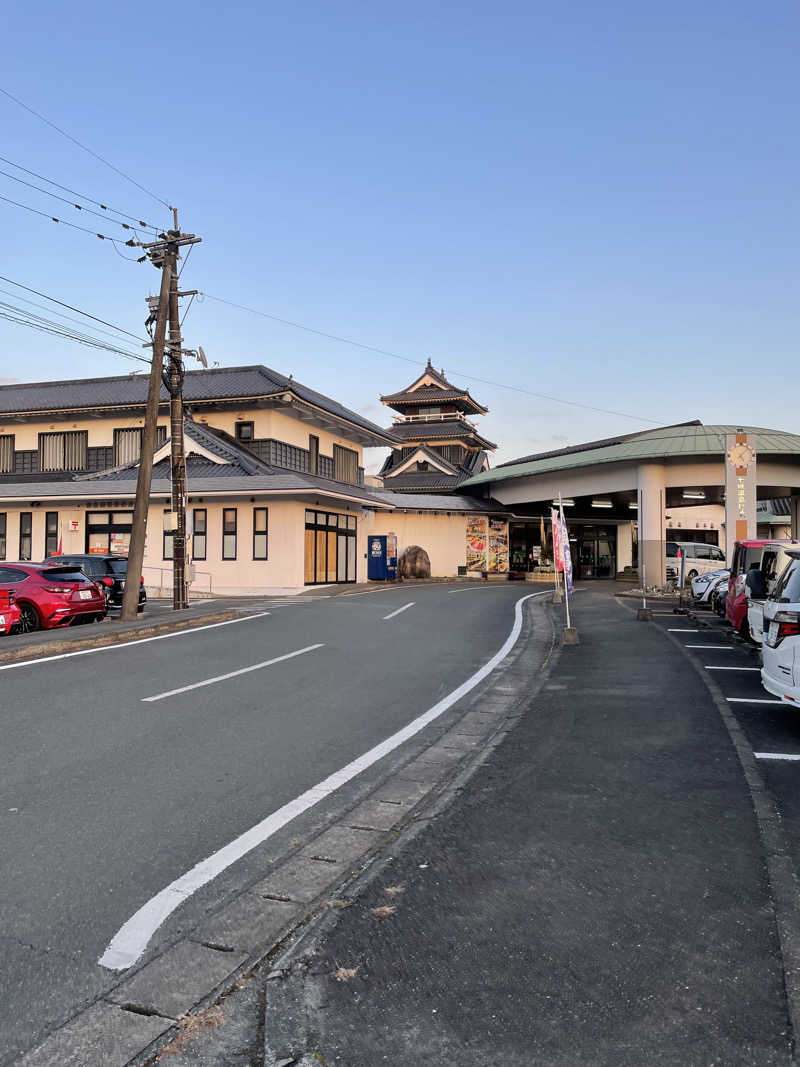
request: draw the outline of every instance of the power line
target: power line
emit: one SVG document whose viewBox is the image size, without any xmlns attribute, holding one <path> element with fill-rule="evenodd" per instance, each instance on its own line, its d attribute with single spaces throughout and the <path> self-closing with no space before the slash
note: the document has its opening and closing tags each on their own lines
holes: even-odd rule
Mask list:
<svg viewBox="0 0 800 1067">
<path fill-rule="evenodd" d="M 4 170 L 0 169 L 0 174 L 7 178 L 43 194 L 51 197 L 74 208 L 79 211 L 82 211 L 100 218 L 106 219 L 110 222 L 116 224 L 129 231 L 136 233 L 136 230 L 132 224 L 116 219 L 112 218 L 107 214 L 103 214 L 77 202 L 71 201 L 59 195 L 16 176 Z"/>
<path fill-rule="evenodd" d="M 0 319 L 31 328 L 87 346 L 123 356 L 149 365 L 151 360 L 127 351 L 99 339 L 73 331 L 59 323 L 49 322 L 22 309 L 17 309 L 0 301 Z M 19 314 L 9 313 L 15 311 Z"/>
<path fill-rule="evenodd" d="M 0 288 L 0 293 L 10 297 L 14 300 L 22 302 L 47 313 L 58 317 L 86 328 L 86 324 L 81 320 L 77 318 L 49 308 L 45 305 L 20 296 L 6 289 Z M 98 334 L 104 334 L 113 338 L 118 341 L 120 340 L 119 333 L 99 327 L 94 327 L 93 333 Z"/>
<path fill-rule="evenodd" d="M 159 231 L 158 227 L 127 213 L 113 208 L 97 199 L 78 192 L 55 181 L 10 160 L 0 155 L 0 161 L 44 182 L 93 204 L 99 207 L 104 211 L 121 216 L 136 224 L 141 228 Z"/>
<path fill-rule="evenodd" d="M 144 338 L 84 311 L 81 309 L 68 304 L 7 277 L 0 275 L 0 280 L 12 285 L 25 291 L 31 293 L 94 321 L 123 333 L 138 341 L 144 341 Z"/>
<path fill-rule="evenodd" d="M 363 343 L 343 336 L 337 335 L 286 319 L 206 293 L 200 293 L 203 297 L 305 332 L 364 350 L 423 367 L 427 365 L 427 361 L 402 355 L 379 347 Z M 475 376 L 456 370 L 453 375 L 489 386 L 527 395 L 535 398 L 595 412 L 660 425 L 660 421 L 624 412 L 603 408 L 532 391 L 525 388 Z"/>
<path fill-rule="evenodd" d="M 0 92 L 19 106 L 30 113 L 55 130 L 74 144 L 86 152 L 155 200 L 171 210 L 171 205 L 165 200 L 138 182 L 125 172 L 81 142 L 74 137 L 5 89 L 0 86 Z"/>
<path fill-rule="evenodd" d="M 103 240 L 107 240 L 113 243 L 120 241 L 122 243 L 120 238 L 116 238 L 93 230 L 49 214 L 41 210 L 25 204 L 16 201 L 10 198 L 0 195 L 0 200 L 17 207 L 35 214 L 55 223 L 64 225 L 89 234 Z"/>
</svg>

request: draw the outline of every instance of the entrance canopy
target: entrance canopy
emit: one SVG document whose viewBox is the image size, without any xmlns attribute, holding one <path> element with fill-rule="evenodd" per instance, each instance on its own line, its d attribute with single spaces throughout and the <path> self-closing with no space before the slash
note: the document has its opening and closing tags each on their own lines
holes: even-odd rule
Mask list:
<svg viewBox="0 0 800 1067">
<path fill-rule="evenodd" d="M 727 437 L 743 430 L 756 452 L 756 494 L 758 499 L 790 498 L 793 536 L 797 536 L 800 499 L 800 435 L 757 427 L 726 425 L 706 426 L 696 421 L 601 440 L 525 457 L 493 468 L 469 479 L 463 486 L 467 491 L 487 493 L 521 516 L 548 515 L 550 506 L 561 492 L 568 524 L 629 525 L 634 519 L 638 537 L 640 563 L 647 560 L 647 584 L 662 584 L 665 578 L 664 547 L 668 512 L 671 525 L 678 526 L 679 509 L 724 505 Z M 615 563 L 621 570 L 625 563 L 620 552 Z"/>
</svg>

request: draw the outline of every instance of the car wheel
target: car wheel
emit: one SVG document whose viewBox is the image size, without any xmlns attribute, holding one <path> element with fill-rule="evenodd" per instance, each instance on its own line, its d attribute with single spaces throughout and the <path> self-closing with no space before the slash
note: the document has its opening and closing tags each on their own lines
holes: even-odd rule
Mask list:
<svg viewBox="0 0 800 1067">
<path fill-rule="evenodd" d="M 23 633 L 29 633 L 37 631 L 41 628 L 41 621 L 38 612 L 32 604 L 26 603 L 19 603 L 20 615 L 20 621 L 18 625 L 18 632 Z"/>
</svg>

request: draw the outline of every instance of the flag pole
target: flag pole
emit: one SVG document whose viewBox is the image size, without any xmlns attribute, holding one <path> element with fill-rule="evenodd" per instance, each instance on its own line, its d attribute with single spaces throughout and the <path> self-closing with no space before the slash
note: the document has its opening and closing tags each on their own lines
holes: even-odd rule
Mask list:
<svg viewBox="0 0 800 1067">
<path fill-rule="evenodd" d="M 570 600 L 568 583 L 566 580 L 566 569 L 565 572 L 565 581 L 564 585 L 565 593 L 566 623 L 567 629 L 571 629 L 570 613 L 569 600 Z M 559 509 L 561 528 L 565 536 L 566 534 L 566 524 L 564 518 L 562 498 L 561 492 L 559 489 Z M 562 553 L 564 552 L 562 547 Z"/>
</svg>

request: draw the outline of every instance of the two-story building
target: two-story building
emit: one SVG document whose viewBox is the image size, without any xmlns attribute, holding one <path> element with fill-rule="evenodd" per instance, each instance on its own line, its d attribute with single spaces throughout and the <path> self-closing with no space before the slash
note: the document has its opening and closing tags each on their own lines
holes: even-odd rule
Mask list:
<svg viewBox="0 0 800 1067">
<path fill-rule="evenodd" d="M 310 586 L 365 580 L 367 537 L 372 533 L 396 533 L 400 549 L 414 543 L 428 549 L 434 575 L 447 577 L 464 571 L 467 561 L 467 531 L 479 515 L 503 512 L 502 505 L 455 495 L 415 497 L 365 486 L 363 449 L 399 446 L 396 436 L 332 399 L 262 365 L 187 372 L 185 379 L 185 449 L 187 457 L 187 527 L 192 595 L 291 592 Z M 40 560 L 60 550 L 66 553 L 128 552 L 148 381 L 143 374 L 118 377 L 0 386 L 0 560 Z M 143 573 L 151 593 L 171 589 L 172 536 L 165 518 L 170 512 L 169 398 L 163 390 L 160 404 Z"/>
</svg>

